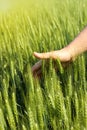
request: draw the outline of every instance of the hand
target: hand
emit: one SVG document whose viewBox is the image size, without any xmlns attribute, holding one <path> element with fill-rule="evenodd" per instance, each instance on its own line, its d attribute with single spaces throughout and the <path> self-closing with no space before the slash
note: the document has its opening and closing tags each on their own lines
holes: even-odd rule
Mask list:
<svg viewBox="0 0 87 130">
<path fill-rule="evenodd" d="M 34 52 L 34 55 L 36 58 L 43 59 L 36 63 L 35 64 L 32 68 L 32 72 L 34 76 L 41 76 L 41 75 L 42 71 L 41 73 L 42 60 L 45 59 L 50 59 L 50 58 L 54 60 L 57 60 L 55 59 L 59 58 L 63 65 L 64 67 L 65 65 L 63 64 L 65 64 L 71 61 L 72 57 L 70 54 L 70 52 L 66 49 L 68 48 L 63 48 L 63 49 L 56 51 L 49 52 L 45 53 L 40 53 Z"/>
</svg>

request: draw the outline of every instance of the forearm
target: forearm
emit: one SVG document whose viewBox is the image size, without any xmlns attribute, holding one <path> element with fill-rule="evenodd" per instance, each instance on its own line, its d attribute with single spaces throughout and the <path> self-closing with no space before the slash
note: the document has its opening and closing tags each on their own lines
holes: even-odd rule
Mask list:
<svg viewBox="0 0 87 130">
<path fill-rule="evenodd" d="M 67 51 L 69 51 L 71 55 L 72 59 L 76 57 L 78 55 L 86 51 L 87 51 L 87 27 L 85 27 L 85 28 L 73 41 L 66 47 L 67 49 Z"/>
</svg>

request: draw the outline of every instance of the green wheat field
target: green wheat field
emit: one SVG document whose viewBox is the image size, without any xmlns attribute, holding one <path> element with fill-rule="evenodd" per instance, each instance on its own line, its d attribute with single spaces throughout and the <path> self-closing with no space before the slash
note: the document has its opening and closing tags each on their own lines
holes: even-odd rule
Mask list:
<svg viewBox="0 0 87 130">
<path fill-rule="evenodd" d="M 33 54 L 34 51 L 40 52 L 44 52 L 61 49 L 70 43 L 87 24 L 87 0 L 24 0 L 26 1 L 20 0 L 18 2 L 9 0 L 0 0 L 0 130 L 87 130 L 87 54 L 85 53 L 77 57 L 75 61 L 68 65 L 66 69 L 64 69 L 59 61 L 57 61 L 58 72 L 55 71 L 54 65 L 51 59 L 46 63 L 44 60 L 42 66 L 42 70 L 43 76 L 39 79 L 33 77 L 31 71 L 32 66 L 39 60 L 34 57 Z"/>
</svg>

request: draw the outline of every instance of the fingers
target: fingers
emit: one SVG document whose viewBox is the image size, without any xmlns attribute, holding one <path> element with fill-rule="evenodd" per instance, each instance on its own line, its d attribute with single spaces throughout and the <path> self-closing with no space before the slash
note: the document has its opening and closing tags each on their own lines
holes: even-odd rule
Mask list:
<svg viewBox="0 0 87 130">
<path fill-rule="evenodd" d="M 41 78 L 42 74 L 43 76 L 41 65 L 42 67 L 42 60 L 41 60 L 35 64 L 32 68 L 32 73 L 35 78 Z M 57 65 L 55 60 L 53 60 L 53 67 L 54 67 L 56 72 L 60 71 L 59 70 L 58 66 Z M 68 66 L 70 66 L 68 65 L 72 62 L 63 62 L 61 63 L 63 68 L 66 68 Z M 47 62 L 46 61 L 46 63 L 47 63 Z M 46 67 L 47 67 L 47 66 L 46 65 Z"/>
<path fill-rule="evenodd" d="M 34 56 L 40 59 L 48 59 L 53 57 L 53 52 L 41 53 L 34 52 Z"/>
<path fill-rule="evenodd" d="M 42 72 L 41 67 L 37 72 L 33 73 L 33 76 L 36 78 L 41 78 L 42 74 Z"/>
<path fill-rule="evenodd" d="M 41 60 L 36 63 L 35 64 L 32 68 L 32 72 L 36 71 L 37 70 L 41 67 L 42 63 L 42 60 Z"/>
<path fill-rule="evenodd" d="M 42 65 L 42 61 L 41 60 L 35 64 L 32 68 L 32 73 L 35 78 L 38 78 L 36 77 L 40 78 L 42 74 L 41 65 Z"/>
<path fill-rule="evenodd" d="M 40 62 L 35 63 L 35 64 L 32 68 L 32 73 L 34 73 L 34 72 L 39 70 L 40 69 L 42 64 L 42 60 L 38 61 Z"/>
</svg>

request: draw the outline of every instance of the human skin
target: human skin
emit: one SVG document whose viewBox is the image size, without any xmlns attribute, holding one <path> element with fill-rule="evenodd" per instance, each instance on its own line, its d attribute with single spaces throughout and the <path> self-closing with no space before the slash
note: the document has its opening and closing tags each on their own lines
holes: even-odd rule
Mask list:
<svg viewBox="0 0 87 130">
<path fill-rule="evenodd" d="M 40 59 L 39 62 L 35 63 L 35 65 L 33 65 L 32 70 L 33 75 L 37 75 L 37 76 L 41 74 L 41 70 L 42 60 L 50 59 L 50 58 L 54 60 L 58 59 L 56 58 L 60 59 L 60 60 L 63 64 L 67 62 L 69 62 L 73 60 L 79 55 L 84 52 L 87 51 L 87 27 L 85 27 L 78 35 L 72 42 L 65 47 L 63 49 L 49 52 L 44 53 L 40 53 L 34 52 L 34 56 L 39 59 Z"/>
</svg>

